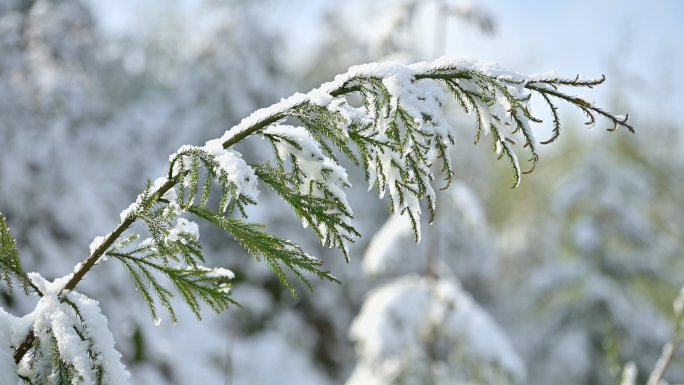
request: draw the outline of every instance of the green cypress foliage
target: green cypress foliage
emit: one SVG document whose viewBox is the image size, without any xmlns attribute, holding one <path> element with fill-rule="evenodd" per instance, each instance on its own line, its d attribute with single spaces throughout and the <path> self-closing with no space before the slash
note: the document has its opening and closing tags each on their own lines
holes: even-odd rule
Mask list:
<svg viewBox="0 0 684 385">
<path fill-rule="evenodd" d="M 442 111 L 446 101 L 444 89 L 451 93 L 462 110 L 475 114 L 475 142 L 490 133 L 494 151 L 501 157 L 506 156 L 513 167 L 517 187 L 523 174 L 533 171 L 539 157 L 529 122 L 542 122 L 533 116 L 527 104 L 533 94 L 539 94 L 548 104 L 553 121 L 553 136 L 543 144 L 553 142 L 560 134 L 560 121 L 556 101 L 561 100 L 577 107 L 589 118 L 588 125 L 593 126 L 601 115 L 616 127 L 621 126 L 633 132 L 625 117 L 613 115 L 595 106 L 589 97 L 569 95 L 558 90 L 563 86 L 592 88 L 605 80 L 547 76 L 529 77 L 465 59 L 446 59 L 442 65 L 422 63 L 407 67 L 394 63 L 359 66 L 306 95 L 298 94 L 264 110 L 260 110 L 227 133 L 201 147 L 185 145 L 171 156 L 167 175 L 153 182 L 148 179 L 136 201 L 121 214 L 121 221 L 111 233 L 92 242 L 91 253 L 57 293 L 42 293 L 21 269 L 15 244 L 4 219 L 0 215 L 0 276 L 10 291 L 15 278 L 27 294 L 31 288 L 37 293 L 55 295 L 72 310 L 73 330 L 83 343 L 93 365 L 90 371 L 77 367 L 58 350 L 57 336 L 50 329 L 30 333 L 15 354 L 15 362 L 22 362 L 30 375 L 20 377 L 27 383 L 46 383 L 48 379 L 56 384 L 80 383 L 85 372 L 100 385 L 108 375 L 87 324 L 77 305 L 66 298 L 91 267 L 109 257 L 121 262 L 146 303 L 153 319 L 158 319 L 157 302 L 167 310 L 173 322 L 178 321 L 170 299 L 177 294 L 199 320 L 202 302 L 217 313 L 237 304 L 230 292 L 232 272 L 222 268 L 206 268 L 197 225 L 180 215 L 190 215 L 221 229 L 238 242 L 257 261 L 263 260 L 294 296 L 293 277 L 312 290 L 309 275 L 335 282 L 340 282 L 321 266 L 323 262 L 305 253 L 299 245 L 264 231 L 264 225 L 226 216 L 235 209 L 246 218 L 246 206 L 255 204 L 259 182 L 280 196 L 323 244 L 340 249 L 349 261 L 348 245 L 361 235 L 352 224 L 353 216 L 343 189 L 351 187 L 339 162 L 341 155 L 363 170 L 367 183 L 381 195 L 389 194 L 391 212 L 410 216 L 417 242 L 420 238 L 420 199 L 426 201 L 431 223 L 435 212 L 433 160 L 439 158 L 447 189 L 454 173 L 449 154 L 455 139 Z M 270 141 L 275 157 L 249 166 L 231 147 L 254 134 Z M 515 151 L 517 133 L 530 154 L 530 170 L 522 172 Z M 138 220 L 145 224 L 149 237 L 139 243 L 140 235 L 125 232 Z M 208 208 L 211 184 L 219 185 L 218 208 Z M 345 96 L 354 93 L 360 95 L 361 107 L 351 106 Z M 300 128 L 281 124 L 286 120 L 298 121 Z"/>
<path fill-rule="evenodd" d="M 0 277 L 5 285 L 6 289 L 9 294 L 13 294 L 13 285 L 12 278 L 17 280 L 23 292 L 28 295 L 33 285 L 28 278 L 26 274 L 21 268 L 18 253 L 16 247 L 16 242 L 13 237 L 2 213 L 0 213 Z"/>
<path fill-rule="evenodd" d="M 333 189 L 350 187 L 347 182 L 328 183 L 327 176 L 331 174 L 340 154 L 364 170 L 367 179 L 379 193 L 393 189 L 398 193 L 390 195 L 390 213 L 398 209 L 410 216 L 418 240 L 418 217 L 406 202 L 409 198 L 426 199 L 431 219 L 434 215 L 435 202 L 430 182 L 433 178 L 428 151 L 434 149 L 436 157 L 442 160 L 442 171 L 448 185 L 454 175 L 448 152 L 455 139 L 450 132 L 426 129 L 437 117 L 401 102 L 402 95 L 394 94 L 383 77 L 363 74 L 350 77 L 329 94 L 335 101 L 326 105 L 306 99 L 263 117 L 222 143 L 226 149 L 255 133 L 272 143 L 274 165 L 267 161 L 248 166 L 256 178 L 288 203 L 295 214 L 312 230 L 322 243 L 339 248 L 348 259 L 347 245 L 360 235 L 350 222 L 352 214 L 346 203 Z M 264 260 L 283 284 L 295 295 L 286 271 L 311 288 L 304 271 L 332 281 L 338 281 L 320 268 L 323 262 L 308 255 L 296 244 L 263 231 L 264 226 L 225 216 L 222 212 L 237 209 L 246 218 L 245 206 L 257 203 L 251 195 L 240 193 L 241 187 L 221 165 L 220 156 L 206 147 L 183 146 L 171 159 L 165 184 L 155 189 L 149 179 L 134 208 L 126 215 L 126 220 L 143 220 L 151 237 L 147 242 L 123 251 L 138 238 L 133 234 L 110 247 L 104 254 L 120 261 L 128 272 L 149 307 L 152 317 L 157 318 L 154 297 L 168 310 L 175 322 L 176 317 L 170 302 L 173 292 L 158 281 L 154 272 L 160 273 L 170 280 L 173 287 L 199 319 L 200 300 L 218 313 L 236 302 L 230 298 L 229 279 L 203 267 L 202 248 L 195 236 L 189 233 L 180 233 L 176 240 L 169 241 L 174 219 L 186 212 L 224 230 L 240 243 L 257 261 Z M 538 160 L 536 144 L 529 122 L 542 122 L 533 116 L 527 104 L 533 93 L 537 93 L 548 103 L 554 124 L 553 137 L 544 143 L 553 142 L 560 134 L 560 121 L 554 99 L 565 101 L 577 107 L 589 117 L 588 125 L 594 125 L 599 114 L 612 122 L 614 128 L 622 126 L 633 132 L 625 117 L 611 115 L 582 98 L 559 92 L 559 86 L 592 87 L 601 84 L 606 78 L 585 80 L 579 76 L 573 79 L 554 77 L 525 78 L 445 65 L 410 76 L 413 84 L 425 79 L 441 82 L 465 112 L 474 112 L 476 120 L 475 144 L 487 130 L 491 133 L 493 147 L 500 157 L 506 156 L 514 168 L 516 187 L 522 174 L 532 172 Z M 298 131 L 278 124 L 286 118 L 294 118 L 300 123 L 322 154 L 308 153 Z M 531 169 L 522 173 L 513 146 L 518 143 L 511 136 L 518 133 L 522 136 L 523 145 L 530 153 Z M 206 208 L 212 180 L 221 187 L 218 212 Z M 305 167 L 309 157 L 324 164 L 320 170 L 321 178 L 311 178 Z M 343 97 L 351 93 L 359 93 L 363 107 L 355 109 Z M 509 119 L 492 111 L 496 104 L 506 106 Z M 177 187 L 177 201 L 164 198 L 164 194 Z M 387 167 L 396 169 L 398 178 L 388 179 Z M 363 111 L 356 117 L 346 117 L 344 111 Z M 436 99 L 425 101 L 443 108 L 443 102 Z M 391 161 L 383 162 L 383 154 L 390 154 Z M 195 196 L 201 197 L 198 205 L 193 204 Z"/>
</svg>

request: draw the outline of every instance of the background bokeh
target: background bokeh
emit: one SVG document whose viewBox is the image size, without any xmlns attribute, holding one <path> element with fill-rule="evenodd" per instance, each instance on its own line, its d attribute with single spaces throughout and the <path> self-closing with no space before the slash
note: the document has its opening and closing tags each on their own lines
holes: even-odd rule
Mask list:
<svg viewBox="0 0 684 385">
<path fill-rule="evenodd" d="M 148 179 L 163 175 L 169 155 L 183 144 L 201 144 L 220 135 L 252 111 L 329 80 L 352 65 L 389 59 L 409 63 L 450 55 L 471 56 L 528 74 L 555 70 L 567 76 L 608 77 L 605 84 L 588 92 L 609 111 L 628 114 L 638 133 L 606 132 L 608 121 L 587 133 L 580 111 L 562 107 L 563 133 L 557 142 L 541 148 L 538 168 L 511 191 L 512 171 L 483 143 L 473 147 L 474 117 L 463 114 L 454 103 L 446 107 L 459 140 L 452 154 L 459 183 L 441 195 L 436 226 L 424 226 L 424 242 L 415 247 L 399 223 L 388 222 L 387 202 L 366 191 L 362 173 L 350 167 L 349 200 L 356 214 L 354 223 L 364 236 L 352 247 L 349 265 L 339 252 L 321 247 L 280 200 L 262 189 L 258 206 L 249 208 L 250 220 L 266 223 L 268 230 L 299 242 L 309 253 L 319 256 L 343 285 L 314 281 L 314 294 L 302 288 L 294 299 L 262 263 L 255 262 L 233 241 L 210 227 L 200 229 L 210 264 L 235 270 L 234 299 L 245 305 L 217 316 L 207 312 L 200 323 L 179 303 L 179 323 L 155 326 L 123 269 L 112 261 L 97 266 L 78 288 L 100 302 L 135 384 L 384 384 L 389 377 L 407 383 L 614 384 L 627 361 L 636 363 L 642 384 L 672 333 L 672 303 L 684 280 L 684 169 L 681 115 L 684 109 L 684 4 L 680 1 L 508 1 L 220 0 L 113 1 L 77 0 L 0 0 L 0 208 L 18 241 L 23 267 L 51 278 L 65 275 L 86 256 L 93 237 L 108 233 Z M 393 356 L 375 357 L 364 346 L 396 337 L 373 331 L 373 306 L 399 314 L 431 289 L 426 260 L 436 256 L 451 275 L 441 279 L 463 307 L 461 321 L 442 317 L 426 326 L 406 318 L 397 330 L 416 331 Z M 17 316 L 31 311 L 37 300 L 3 292 L 1 306 Z M 250 162 L 270 158 L 270 150 L 255 137 L 237 148 Z M 550 135 L 550 120 L 542 102 L 534 101 L 532 110 L 546 122 L 534 128 L 539 141 Z M 678 357 L 664 376 L 672 383 L 684 383 L 684 358 Z M 438 339 L 451 341 L 427 357 L 412 346 L 433 346 Z"/>
</svg>

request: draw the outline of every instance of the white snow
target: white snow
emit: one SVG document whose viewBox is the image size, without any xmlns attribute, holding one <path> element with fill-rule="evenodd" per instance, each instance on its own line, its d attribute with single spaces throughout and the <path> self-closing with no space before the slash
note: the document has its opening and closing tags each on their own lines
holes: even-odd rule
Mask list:
<svg viewBox="0 0 684 385">
<path fill-rule="evenodd" d="M 236 192 L 239 196 L 241 194 L 256 200 L 259 193 L 257 188 L 258 182 L 253 169 L 241 158 L 241 154 L 231 149 L 223 149 L 222 143 L 218 138 L 207 142 L 202 149 L 213 155 L 221 168 L 228 176 L 229 181 L 233 183 L 236 187 Z"/>
<path fill-rule="evenodd" d="M 346 170 L 325 155 L 305 128 L 286 125 L 275 125 L 264 130 L 264 134 L 287 138 L 298 145 L 300 149 L 281 139 L 276 145 L 279 157 L 284 160 L 288 159 L 290 154 L 296 156 L 297 164 L 305 176 L 300 188 L 301 194 L 310 194 L 321 197 L 325 196 L 325 192 L 331 193 L 334 199 L 342 203 L 347 213 L 352 214 L 352 209 L 348 203 L 346 195 L 343 189 L 351 187 Z M 350 216 L 341 215 L 342 223 L 351 224 Z M 325 224 L 319 224 L 321 233 L 326 234 Z M 338 233 L 349 235 L 342 227 L 338 227 Z M 304 222 L 305 227 L 310 224 Z"/>
<path fill-rule="evenodd" d="M 154 238 L 149 238 L 149 237 L 145 239 L 138 245 L 141 247 L 143 247 L 154 246 L 155 242 Z"/>
<path fill-rule="evenodd" d="M 470 295 L 462 289 L 458 281 L 454 279 L 443 279 L 436 282 L 433 292 L 436 302 L 429 315 L 434 323 L 441 327 L 445 337 L 456 339 L 460 337 L 464 338 L 469 347 L 469 354 L 478 355 L 484 360 L 495 363 L 519 379 L 525 378 L 526 372 L 524 363 L 512 346 L 505 333 L 492 317 L 474 301 Z"/>
<path fill-rule="evenodd" d="M 104 242 L 105 238 L 104 236 L 97 236 L 91 243 L 89 247 L 90 251 L 91 256 L 99 246 Z"/>
<path fill-rule="evenodd" d="M 101 364 L 106 368 L 105 373 L 106 381 L 113 385 L 126 384 L 127 380 L 130 376 L 124 365 L 120 362 L 121 354 L 114 348 L 114 338 L 109 330 L 107 318 L 102 314 L 98 302 L 79 293 L 73 291 L 68 294 L 68 298 L 77 305 L 84 322 L 87 327 L 83 328 L 83 334 L 93 341 L 93 350 L 99 354 L 94 361 Z"/>
<path fill-rule="evenodd" d="M 176 195 L 175 187 L 173 187 L 167 191 L 161 198 L 167 200 L 171 202 L 176 202 L 177 198 L 177 193 Z M 154 182 L 152 188 L 152 193 L 153 193 L 159 190 L 168 180 L 166 177 L 158 177 Z"/>
<path fill-rule="evenodd" d="M 127 218 L 129 214 L 137 209 L 140 203 L 142 203 L 143 198 L 142 195 L 138 195 L 135 202 L 131 203 L 128 208 L 124 209 L 120 214 L 120 219 L 122 223 L 126 218 Z"/>
<path fill-rule="evenodd" d="M 169 231 L 169 234 L 165 238 L 165 242 L 174 242 L 179 241 L 186 245 L 187 241 L 184 237 L 180 236 L 184 234 L 189 236 L 192 240 L 197 241 L 199 238 L 199 227 L 197 223 L 188 220 L 184 218 L 178 218 L 177 222 L 175 227 Z"/>
<path fill-rule="evenodd" d="M 511 146 L 511 139 L 506 126 L 517 127 L 516 118 L 520 121 L 522 131 L 529 140 L 525 144 L 535 151 L 536 141 L 524 112 L 530 108 L 526 99 L 531 92 L 523 87 L 530 82 L 562 79 L 556 72 L 529 76 L 504 69 L 496 63 L 480 61 L 469 57 L 449 57 L 408 65 L 395 62 L 374 63 L 352 66 L 346 73 L 337 75 L 333 81 L 324 84 L 306 94 L 297 93 L 269 107 L 258 110 L 229 130 L 219 139 L 207 142 L 205 149 L 219 157 L 226 156 L 226 170 L 238 180 L 246 166 L 234 167 L 235 158 L 224 154 L 234 154 L 222 148 L 222 144 L 251 127 L 275 116 L 286 117 L 292 108 L 309 102 L 339 113 L 346 121 L 346 126 L 340 128 L 345 132 L 349 125 L 355 124 L 359 127 L 376 129 L 373 133 L 361 131 L 384 143 L 389 139 L 386 134 L 399 108 L 409 114 L 412 120 L 408 123 L 425 134 L 410 137 L 406 127 L 401 128 L 406 141 L 401 153 L 370 146 L 369 188 L 378 183 L 381 198 L 389 191 L 395 214 L 406 212 L 415 219 L 421 214 L 420 201 L 409 191 L 419 179 L 426 187 L 426 194 L 434 204 L 435 194 L 430 183 L 430 161 L 427 152 L 437 141 L 449 148 L 454 135 L 444 116 L 443 110 L 446 100 L 443 89 L 434 79 L 415 79 L 416 75 L 445 72 L 472 71 L 491 77 L 500 84 L 503 90 L 481 84 L 476 79 L 458 78 L 453 80 L 465 91 L 478 95 L 483 93 L 492 98 L 492 103 L 484 103 L 477 95 L 471 99 L 482 118 L 481 122 L 484 136 L 495 130 L 495 145 L 498 154 L 505 150 L 517 174 L 522 174 L 518 158 Z M 340 176 L 346 176 L 344 170 L 323 157 L 319 148 L 302 127 L 282 125 L 282 118 L 262 132 L 290 136 L 303 143 L 302 155 L 286 144 L 279 144 L 277 149 L 282 159 L 291 154 L 310 157 L 305 164 L 309 178 L 317 177 L 322 167 L 331 169 Z M 368 107 L 358 108 L 351 107 L 342 96 L 332 97 L 334 91 L 355 85 L 358 77 L 379 79 L 390 94 L 389 111 L 375 111 L 375 104 L 371 102 Z M 409 156 L 428 160 L 418 162 L 419 172 L 409 171 L 409 178 L 414 178 L 406 187 L 397 182 L 404 180 L 394 164 L 404 167 Z M 504 91 L 521 100 L 515 109 L 504 95 Z M 593 99 L 581 94 L 578 99 L 593 106 Z M 336 186 L 333 193 L 339 198 L 344 195 Z M 415 221 L 420 241 L 420 221 Z M 444 162 L 451 163 L 447 149 Z M 534 83 L 541 88 L 547 87 L 546 83 Z M 413 154 L 417 148 L 422 152 L 425 147 L 425 153 Z M 374 127 L 372 116 L 379 116 Z M 302 192 L 309 192 L 303 183 Z M 518 177 L 516 186 L 521 182 Z"/>
<path fill-rule="evenodd" d="M 191 157 L 182 153 L 192 150 L 199 150 L 204 151 L 213 156 L 218 165 L 213 171 L 218 175 L 224 173 L 227 177 L 229 186 L 225 186 L 233 189 L 236 195 L 243 195 L 255 200 L 257 199 L 259 192 L 257 187 L 258 181 L 253 169 L 245 162 L 240 153 L 231 149 L 224 149 L 222 145 L 222 141 L 218 139 L 214 139 L 206 142 L 203 147 L 199 147 L 188 145 L 183 145 L 174 153 L 169 156 L 169 161 L 172 162 L 179 156 L 182 158 L 174 164 L 172 175 L 176 175 L 183 170 L 189 170 L 192 166 L 192 162 Z M 190 179 L 185 179 L 184 184 L 189 188 Z M 228 207 L 223 207 L 222 211 Z M 218 179 L 216 183 L 220 183 Z"/>
<path fill-rule="evenodd" d="M 507 80 L 523 81 L 532 80 L 532 78 L 524 74 L 507 70 L 494 62 L 483 61 L 470 57 L 448 56 L 443 56 L 431 62 L 421 62 L 413 64 L 409 67 L 420 73 L 425 73 L 431 70 L 447 67 L 453 67 L 462 70 L 468 70 L 478 72 L 485 75 Z"/>
<path fill-rule="evenodd" d="M 99 246 L 104 242 L 106 238 L 110 236 L 110 234 L 105 235 L 107 236 L 98 236 L 93 240 L 89 246 L 90 251 L 90 255 L 92 255 Z M 105 252 L 98 259 L 95 263 L 100 263 L 101 261 L 105 261 L 108 259 Z M 77 271 L 75 266 L 74 271 Z M 78 266 L 81 264 L 77 265 Z"/>
<path fill-rule="evenodd" d="M 229 130 L 219 139 L 220 144 L 229 140 L 246 129 L 267 119 L 288 110 L 293 107 L 300 105 L 310 100 L 307 95 L 300 93 L 296 93 L 288 98 L 283 98 L 280 102 L 265 108 L 260 109 L 254 112 L 249 116 L 241 121 L 240 123 Z"/>
<path fill-rule="evenodd" d="M 247 336 L 238 336 L 234 342 L 232 357 L 234 371 L 233 375 L 233 384 L 240 384 L 251 385 L 288 383 L 302 385 L 328 385 L 333 384 L 321 369 L 313 362 L 306 349 L 301 346 L 301 340 L 295 340 L 273 330 L 266 331 Z"/>
<path fill-rule="evenodd" d="M 380 359 L 399 353 L 402 349 L 408 349 L 419 344 L 421 334 L 428 332 L 427 318 L 428 308 L 430 304 L 430 282 L 415 276 L 408 276 L 384 286 L 371 292 L 363 305 L 359 314 L 352 324 L 350 330 L 350 338 L 357 342 L 357 352 L 362 357 L 369 357 Z"/>
<path fill-rule="evenodd" d="M 354 320 L 350 329 L 350 338 L 355 341 L 360 361 L 346 385 L 389 383 L 405 374 L 407 368 L 419 372 L 424 365 L 426 371 L 432 370 L 426 350 L 430 340 L 438 340 L 450 348 L 460 347 L 468 352 L 468 360 L 478 360 L 503 370 L 517 380 L 523 380 L 526 375 L 524 363 L 514 349 L 503 331 L 488 313 L 479 306 L 468 293 L 463 290 L 455 277 L 425 278 L 414 275 L 409 275 L 394 280 L 372 291 L 364 303 L 359 314 Z M 459 368 L 455 366 L 448 369 L 458 372 Z"/>
<path fill-rule="evenodd" d="M 393 216 L 384 224 L 372 239 L 365 253 L 362 264 L 364 274 L 373 277 L 391 277 L 404 274 L 425 271 L 427 264 L 424 248 L 415 244 L 413 230 L 407 216 Z"/>
<path fill-rule="evenodd" d="M 45 279 L 37 273 L 29 273 L 29 278 L 41 291 L 43 295 L 32 313 L 20 318 L 13 317 L 0 308 L 0 382 L 4 384 L 18 384 L 17 374 L 36 380 L 45 380 L 50 375 L 51 369 L 50 340 L 54 338 L 61 358 L 73 366 L 84 384 L 94 384 L 96 377 L 95 365 L 102 365 L 104 383 L 112 385 L 126 385 L 129 374 L 120 361 L 121 355 L 114 347 L 114 339 L 108 328 L 107 319 L 102 315 L 97 302 L 73 291 L 69 292 L 65 295 L 77 308 L 81 318 L 71 306 L 58 298 L 58 293 L 73 274 L 62 277 L 51 282 Z M 44 355 L 35 366 L 28 365 L 28 355 L 18 365 L 14 365 L 13 352 L 20 345 L 31 328 L 42 343 L 41 348 Z"/>
<path fill-rule="evenodd" d="M 207 277 L 216 278 L 220 278 L 233 279 L 235 278 L 235 274 L 231 270 L 223 268 L 210 268 L 208 274 L 206 274 Z"/>
<path fill-rule="evenodd" d="M 71 278 L 75 275 L 72 273 L 68 275 L 58 278 L 51 282 L 42 277 L 39 273 L 33 272 L 26 274 L 31 281 L 43 294 L 50 293 L 57 295 Z"/>
</svg>

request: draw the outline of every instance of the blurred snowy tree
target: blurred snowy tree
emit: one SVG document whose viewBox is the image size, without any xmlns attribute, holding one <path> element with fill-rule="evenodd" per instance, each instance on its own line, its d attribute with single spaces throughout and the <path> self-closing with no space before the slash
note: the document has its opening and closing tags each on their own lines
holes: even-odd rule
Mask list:
<svg viewBox="0 0 684 385">
<path fill-rule="evenodd" d="M 371 291 L 351 327 L 350 336 L 356 343 L 359 362 L 347 384 L 444 384 L 457 383 L 500 384 L 524 382 L 526 370 L 523 361 L 514 350 L 505 333 L 491 316 L 462 288 L 454 270 L 474 281 L 482 281 L 485 276 L 493 274 L 495 259 L 487 244 L 488 232 L 481 204 L 472 191 L 461 182 L 439 196 L 441 206 L 434 224 L 428 230 L 428 243 L 414 244 L 410 223 L 405 217 L 392 217 L 373 238 L 364 258 L 364 273 L 379 278 L 384 278 L 383 283 Z"/>
<path fill-rule="evenodd" d="M 642 372 L 647 372 L 661 347 L 669 337 L 669 326 L 665 317 L 634 289 L 640 284 L 657 284 L 667 269 L 658 263 L 666 263 L 667 259 L 653 257 L 661 254 L 660 245 L 672 244 L 648 227 L 646 206 L 653 194 L 646 179 L 646 173 L 633 165 L 629 167 L 614 165 L 604 159 L 595 156 L 587 167 L 560 188 L 553 202 L 558 250 L 550 252 L 560 257 L 539 268 L 529 280 L 527 290 L 534 294 L 530 297 L 546 314 L 550 322 L 544 322 L 545 327 L 537 329 L 539 340 L 542 346 L 535 349 L 534 362 L 538 362 L 544 379 L 558 383 L 609 383 L 618 374 L 621 364 L 628 360 L 634 360 Z M 565 370 L 548 363 L 568 356 L 568 351 L 577 361 Z"/>
<path fill-rule="evenodd" d="M 592 143 L 571 135 L 545 165 L 554 170 L 573 169 L 572 174 L 545 185 L 525 186 L 520 193 L 527 198 L 511 202 L 514 198 L 496 194 L 487 199 L 498 204 L 499 250 L 504 256 L 503 267 L 507 274 L 501 275 L 502 291 L 515 293 L 516 301 L 512 302 L 504 296 L 497 297 L 496 313 L 510 321 L 506 325 L 526 362 L 537 364 L 528 366 L 530 381 L 534 383 L 616 383 L 624 362 L 633 361 L 631 368 L 640 376 L 636 383 L 645 383 L 663 345 L 670 337 L 671 329 L 669 319 L 674 294 L 683 281 L 677 273 L 680 265 L 681 227 L 677 218 L 680 209 L 674 203 L 681 199 L 672 195 L 677 189 L 679 171 L 663 153 L 668 148 L 678 146 L 679 141 L 673 138 L 665 147 L 653 152 L 629 140 L 602 140 Z M 680 365 L 673 365 L 665 377 L 681 378 Z M 588 148 L 592 156 L 581 158 L 575 157 L 579 148 Z M 659 129 L 660 134 L 667 136 L 669 129 Z"/>
</svg>

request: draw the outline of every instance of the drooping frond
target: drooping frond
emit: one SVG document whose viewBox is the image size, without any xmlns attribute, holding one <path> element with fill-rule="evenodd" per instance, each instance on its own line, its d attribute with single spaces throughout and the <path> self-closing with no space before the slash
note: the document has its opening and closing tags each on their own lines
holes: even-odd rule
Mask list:
<svg viewBox="0 0 684 385">
<path fill-rule="evenodd" d="M 346 187 L 345 178 L 329 179 L 328 175 L 343 175 L 336 158 L 340 153 L 362 167 L 370 187 L 374 187 L 381 197 L 389 192 L 391 213 L 408 213 L 419 241 L 419 201 L 425 198 L 429 212 L 434 215 L 435 195 L 430 183 L 434 177 L 431 168 L 434 159 L 440 159 L 447 188 L 454 174 L 449 153 L 455 137 L 443 114 L 443 108 L 446 103 L 445 89 L 451 93 L 464 111 L 475 115 L 475 143 L 484 136 L 491 135 L 493 148 L 499 157 L 506 156 L 514 170 L 515 180 L 514 187 L 519 185 L 522 175 L 533 171 L 539 158 L 531 124 L 543 122 L 532 115 L 529 102 L 533 94 L 541 96 L 549 105 L 553 120 L 553 137 L 544 144 L 554 141 L 560 133 L 560 120 L 555 100 L 561 100 L 576 106 L 588 116 L 591 129 L 600 115 L 614 124 L 612 130 L 621 125 L 633 133 L 633 127 L 627 123 L 627 117 L 613 115 L 595 106 L 591 98 L 584 95 L 574 96 L 558 91 L 562 86 L 591 88 L 602 83 L 605 79 L 564 78 L 554 73 L 529 76 L 504 70 L 497 65 L 469 59 L 444 57 L 430 63 L 424 62 L 408 66 L 395 63 L 376 63 L 353 67 L 347 72 L 307 94 L 296 94 L 270 107 L 257 111 L 227 132 L 220 140 L 226 149 L 255 133 L 267 138 L 273 145 L 276 167 L 255 170 L 261 180 L 290 180 L 291 192 L 337 201 L 346 209 L 344 194 L 338 187 Z M 522 171 L 515 147 L 519 140 L 530 153 L 528 171 Z M 362 106 L 353 108 L 345 97 L 353 93 L 361 96 Z M 345 222 L 351 219 L 351 211 L 330 207 L 329 213 L 340 213 Z M 302 122 L 300 127 L 281 124 L 288 117 Z M 342 245 L 332 244 L 345 250 L 351 240 L 341 237 Z M 330 240 L 315 230 L 322 242 Z M 290 162 L 291 171 L 285 171 L 285 162 Z M 302 209 L 291 202 L 294 212 Z M 298 214 L 306 226 L 310 221 Z M 346 237 L 354 233 L 346 230 Z"/>
<path fill-rule="evenodd" d="M 128 272 L 145 300 L 153 318 L 158 319 L 154 301 L 153 293 L 167 310 L 173 322 L 177 322 L 176 314 L 169 300 L 174 296 L 173 292 L 162 285 L 156 278 L 154 273 L 161 273 L 170 281 L 183 301 L 187 304 L 199 321 L 201 319 L 199 300 L 206 304 L 217 313 L 227 309 L 231 304 L 238 305 L 230 296 L 230 281 L 234 276 L 230 270 L 219 268 L 208 268 L 198 265 L 170 265 L 158 262 L 159 257 L 155 246 L 150 242 L 127 252 L 109 252 L 108 255 L 120 261 Z M 152 289 L 152 294 L 148 288 L 148 285 Z"/>
<path fill-rule="evenodd" d="M 226 231 L 246 249 L 257 261 L 263 258 L 285 286 L 295 295 L 294 288 L 285 275 L 283 267 L 306 285 L 309 289 L 313 290 L 310 283 L 302 272 L 308 272 L 314 274 L 320 278 L 339 283 L 340 282 L 327 271 L 321 271 L 322 261 L 305 253 L 299 246 L 288 240 L 264 232 L 265 225 L 257 223 L 246 223 L 239 219 L 229 218 L 200 206 L 193 206 L 188 210 L 193 214 Z"/>
</svg>

